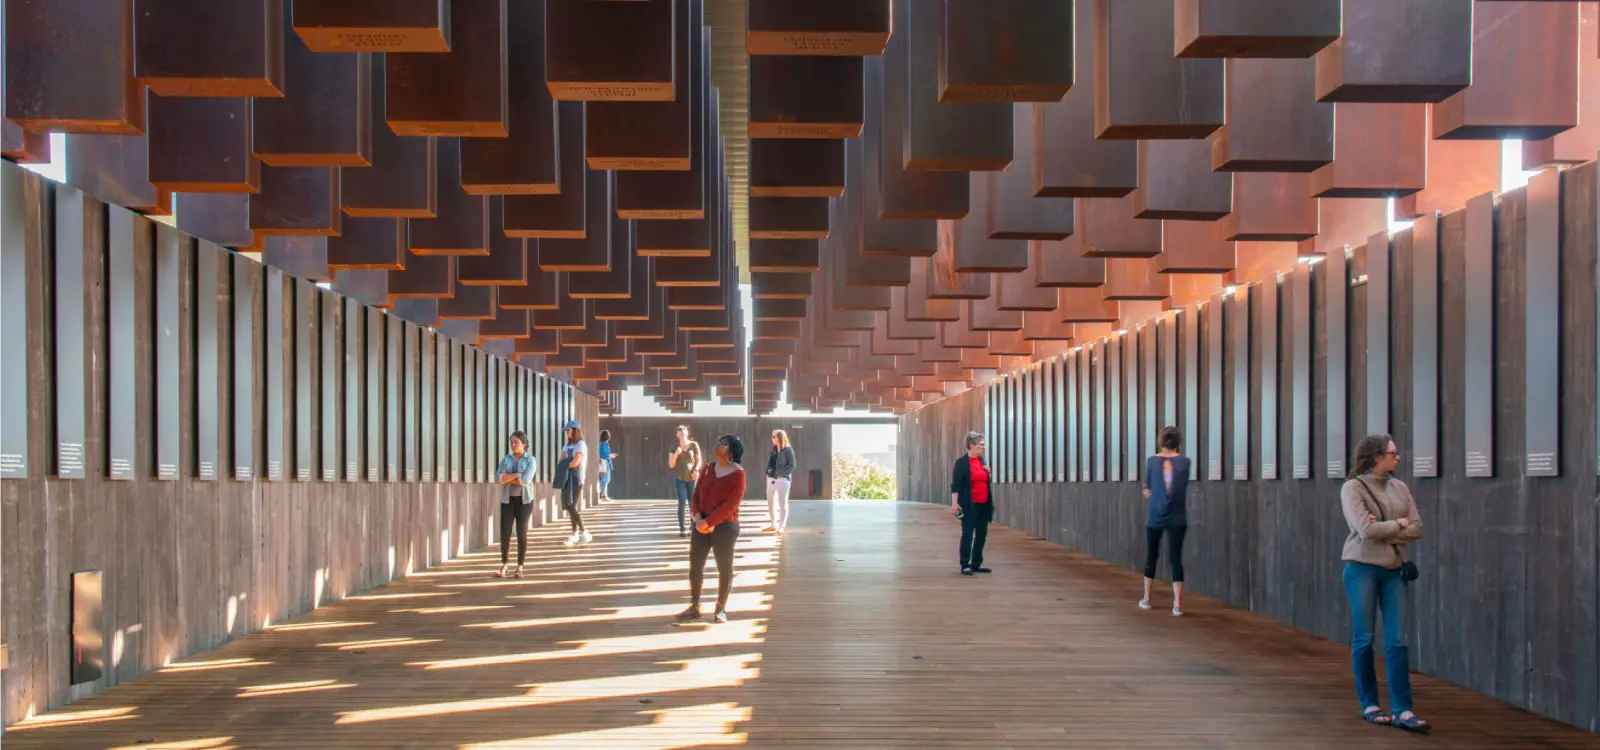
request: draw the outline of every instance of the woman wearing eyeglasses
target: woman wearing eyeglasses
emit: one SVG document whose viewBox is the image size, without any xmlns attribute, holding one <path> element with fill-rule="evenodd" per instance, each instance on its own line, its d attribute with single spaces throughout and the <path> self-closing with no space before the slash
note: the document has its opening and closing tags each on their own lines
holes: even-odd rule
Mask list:
<svg viewBox="0 0 1600 750">
<path fill-rule="evenodd" d="M 994 507 L 990 474 L 983 456 L 985 445 L 984 435 L 970 431 L 965 438 L 966 453 L 956 460 L 953 468 L 951 489 L 952 497 L 952 510 L 961 521 L 960 559 L 961 575 L 970 576 L 979 573 L 991 573 L 990 569 L 982 565 L 988 525 L 993 519 Z"/>
<path fill-rule="evenodd" d="M 1350 603 L 1353 625 L 1351 644 L 1355 682 L 1362 718 L 1370 723 L 1393 726 L 1415 732 L 1427 732 L 1432 727 L 1413 713 L 1407 648 L 1405 644 L 1403 602 L 1407 580 L 1405 546 L 1422 538 L 1422 523 L 1408 486 L 1391 475 L 1400 465 L 1400 453 L 1389 435 L 1368 435 L 1357 444 L 1351 472 L 1340 493 L 1342 509 L 1350 531 L 1343 548 L 1343 580 Z M 1373 657 L 1374 619 L 1381 611 L 1384 652 L 1391 704 L 1389 716 L 1380 707 Z"/>
</svg>

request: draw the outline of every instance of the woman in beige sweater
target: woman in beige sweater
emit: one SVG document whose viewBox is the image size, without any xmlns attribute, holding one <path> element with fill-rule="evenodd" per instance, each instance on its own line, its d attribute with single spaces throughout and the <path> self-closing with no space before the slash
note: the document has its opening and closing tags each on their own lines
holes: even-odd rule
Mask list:
<svg viewBox="0 0 1600 750">
<path fill-rule="evenodd" d="M 1351 644 L 1355 681 L 1363 719 L 1371 723 L 1394 726 L 1416 732 L 1427 732 L 1431 727 L 1413 713 L 1402 604 L 1406 582 L 1402 572 L 1405 545 L 1421 538 L 1422 525 L 1413 497 L 1404 483 L 1390 475 L 1399 467 L 1400 455 L 1389 435 L 1368 435 L 1358 443 L 1352 471 L 1341 489 L 1342 510 L 1350 530 L 1343 548 L 1343 579 L 1350 603 L 1353 622 Z M 1382 615 L 1384 651 L 1392 714 L 1384 715 L 1380 707 L 1373 658 L 1373 624 L 1379 609 Z"/>
</svg>

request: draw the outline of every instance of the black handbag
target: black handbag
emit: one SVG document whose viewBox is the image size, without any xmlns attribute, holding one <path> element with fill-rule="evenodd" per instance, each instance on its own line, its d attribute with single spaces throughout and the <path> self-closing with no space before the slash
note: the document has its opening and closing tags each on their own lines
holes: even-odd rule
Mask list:
<svg viewBox="0 0 1600 750">
<path fill-rule="evenodd" d="M 1403 580 L 1408 583 L 1420 578 L 1420 570 L 1414 562 L 1406 558 L 1398 544 L 1392 546 L 1401 562 L 1401 575 Z M 1357 479 L 1364 492 L 1376 507 L 1376 515 L 1383 521 L 1389 520 L 1384 512 L 1382 503 L 1378 501 L 1364 480 Z"/>
</svg>

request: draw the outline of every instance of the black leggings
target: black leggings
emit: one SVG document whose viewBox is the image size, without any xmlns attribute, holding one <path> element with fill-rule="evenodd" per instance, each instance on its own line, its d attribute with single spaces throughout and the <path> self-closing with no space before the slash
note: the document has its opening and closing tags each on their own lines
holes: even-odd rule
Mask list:
<svg viewBox="0 0 1600 750">
<path fill-rule="evenodd" d="M 702 534 L 697 530 L 692 534 L 690 552 L 690 590 L 693 606 L 699 606 L 703 586 L 704 570 L 708 553 L 714 551 L 718 570 L 718 592 L 716 612 L 725 611 L 727 600 L 732 590 L 734 549 L 739 533 L 739 523 L 726 522 L 719 525 L 709 534 Z"/>
<path fill-rule="evenodd" d="M 500 540 L 502 565 L 507 564 L 509 556 L 509 543 L 513 527 L 515 527 L 518 552 L 517 561 L 520 567 L 525 561 L 528 528 L 532 509 L 531 499 L 522 497 L 511 497 L 508 502 L 501 503 L 500 529 Z"/>
<path fill-rule="evenodd" d="M 1163 533 L 1168 534 L 1168 544 L 1169 566 L 1171 570 L 1173 583 L 1182 583 L 1184 579 L 1184 570 L 1182 562 L 1182 546 L 1187 527 L 1177 527 L 1165 528 L 1147 527 L 1147 552 L 1146 561 L 1143 571 L 1144 577 L 1154 579 L 1156 575 L 1156 568 L 1159 556 L 1159 546 Z"/>
<path fill-rule="evenodd" d="M 579 486 L 576 477 L 570 474 L 562 489 L 562 504 L 568 515 L 573 533 L 577 533 L 584 529 L 579 506 Z"/>
</svg>

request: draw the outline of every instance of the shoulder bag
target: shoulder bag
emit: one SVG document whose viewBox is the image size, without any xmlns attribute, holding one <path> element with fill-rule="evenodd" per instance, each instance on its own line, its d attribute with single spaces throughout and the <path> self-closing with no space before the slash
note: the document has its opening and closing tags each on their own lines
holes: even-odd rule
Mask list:
<svg viewBox="0 0 1600 750">
<path fill-rule="evenodd" d="M 1408 583 L 1420 578 L 1420 571 L 1416 564 L 1405 557 L 1398 544 L 1391 545 L 1401 562 L 1401 572 L 1403 580 Z M 1361 485 L 1363 491 L 1376 507 L 1376 514 L 1382 522 L 1388 520 L 1383 509 L 1385 507 L 1377 499 L 1364 480 L 1359 479 L 1355 480 Z"/>
</svg>

